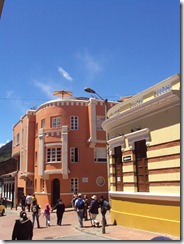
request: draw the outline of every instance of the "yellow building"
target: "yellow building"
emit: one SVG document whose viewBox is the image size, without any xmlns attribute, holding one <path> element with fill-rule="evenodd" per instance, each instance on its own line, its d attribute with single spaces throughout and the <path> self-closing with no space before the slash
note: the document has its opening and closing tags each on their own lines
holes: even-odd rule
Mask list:
<svg viewBox="0 0 184 244">
<path fill-rule="evenodd" d="M 107 118 L 102 125 L 103 129 L 107 132 L 109 149 L 109 194 L 112 206 L 111 214 L 112 222 L 116 221 L 120 225 L 160 233 L 180 236 L 180 75 L 176 74 L 167 79 L 111 108 L 107 114 Z"/>
</svg>

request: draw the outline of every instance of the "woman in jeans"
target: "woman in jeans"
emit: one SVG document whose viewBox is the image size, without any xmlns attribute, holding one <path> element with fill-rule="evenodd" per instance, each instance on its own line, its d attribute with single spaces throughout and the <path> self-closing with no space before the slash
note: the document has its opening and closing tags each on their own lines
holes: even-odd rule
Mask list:
<svg viewBox="0 0 184 244">
<path fill-rule="evenodd" d="M 37 224 L 37 228 L 40 228 L 39 219 L 39 214 L 40 208 L 38 204 L 37 205 L 37 201 L 33 201 L 31 209 L 32 213 L 33 223 L 33 229 L 34 227 L 35 218 L 36 218 Z"/>
</svg>

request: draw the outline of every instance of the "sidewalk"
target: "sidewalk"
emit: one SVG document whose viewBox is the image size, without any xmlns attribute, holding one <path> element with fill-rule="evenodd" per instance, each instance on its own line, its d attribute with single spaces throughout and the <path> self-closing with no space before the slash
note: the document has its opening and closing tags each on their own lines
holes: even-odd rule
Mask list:
<svg viewBox="0 0 184 244">
<path fill-rule="evenodd" d="M 86 232 L 95 235 L 102 235 L 109 238 L 113 240 L 126 240 L 130 241 L 130 240 L 134 241 L 141 240 L 150 240 L 155 237 L 158 236 L 163 236 L 171 238 L 173 240 L 180 240 L 180 238 L 175 236 L 166 235 L 158 233 L 151 232 L 135 229 L 125 227 L 117 225 L 113 225 L 111 222 L 110 216 L 110 212 L 108 211 L 106 214 L 107 225 L 105 228 L 105 233 L 102 233 L 101 216 L 101 214 L 100 213 L 97 217 L 97 219 L 100 223 L 100 227 L 99 228 L 95 227 L 91 227 L 91 222 L 89 221 L 84 221 L 84 224 L 85 228 L 76 228 L 84 232 Z"/>
<path fill-rule="evenodd" d="M 59 238 L 66 237 L 70 238 L 71 237 L 79 236 L 82 234 L 86 234 L 93 235 L 93 240 L 95 236 L 102 236 L 107 238 L 110 240 L 150 240 L 154 237 L 159 236 L 162 234 L 144 231 L 128 228 L 122 226 L 116 225 L 111 224 L 110 219 L 110 214 L 111 213 L 107 212 L 106 217 L 108 226 L 105 227 L 105 233 L 102 233 L 101 214 L 97 215 L 97 219 L 100 223 L 100 228 L 95 227 L 91 227 L 91 220 L 83 221 L 84 227 L 80 229 L 79 225 L 76 212 L 71 208 L 67 208 L 64 214 L 62 223 L 61 227 L 56 224 L 57 221 L 55 212 L 51 213 L 51 226 L 47 228 L 45 225 L 45 218 L 40 217 L 40 224 L 41 228 L 37 228 L 36 222 L 35 224 L 33 233 L 33 240 L 58 240 Z M 6 209 L 6 215 L 0 217 L 0 240 L 11 240 L 12 231 L 14 226 L 15 220 L 19 218 L 19 211 L 14 209 Z M 179 237 L 167 236 L 173 240 L 180 240 Z M 32 219 L 31 213 L 28 213 L 28 218 Z"/>
</svg>

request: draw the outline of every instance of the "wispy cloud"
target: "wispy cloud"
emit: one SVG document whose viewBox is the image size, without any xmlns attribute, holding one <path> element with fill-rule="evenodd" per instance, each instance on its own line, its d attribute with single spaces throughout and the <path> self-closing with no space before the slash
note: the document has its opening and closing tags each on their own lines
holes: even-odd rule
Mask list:
<svg viewBox="0 0 184 244">
<path fill-rule="evenodd" d="M 41 89 L 42 92 L 46 94 L 48 98 L 53 98 L 53 90 L 54 92 L 53 86 L 47 84 L 36 80 L 37 81 L 34 81 L 35 86 L 36 86 Z"/>
<path fill-rule="evenodd" d="M 7 91 L 6 92 L 6 98 L 11 98 L 11 95 L 15 92 L 13 90 L 9 90 Z"/>
<path fill-rule="evenodd" d="M 29 105 L 28 102 L 16 95 L 14 90 L 9 90 L 7 91 L 6 92 L 6 98 L 13 101 L 13 103 L 12 103 L 15 108 L 16 106 L 16 110 L 22 112 L 20 113 L 25 113 L 26 110 Z"/>
<path fill-rule="evenodd" d="M 58 70 L 61 75 L 66 79 L 70 81 L 74 80 L 73 79 L 69 74 L 69 73 L 65 71 L 62 67 L 58 67 Z"/>
<path fill-rule="evenodd" d="M 89 76 L 92 78 L 96 75 L 100 73 L 103 70 L 102 59 L 99 59 L 95 58 L 91 55 L 89 53 L 86 49 L 84 52 L 77 55 L 78 59 L 81 61 L 83 68 L 84 68 L 88 75 Z"/>
</svg>

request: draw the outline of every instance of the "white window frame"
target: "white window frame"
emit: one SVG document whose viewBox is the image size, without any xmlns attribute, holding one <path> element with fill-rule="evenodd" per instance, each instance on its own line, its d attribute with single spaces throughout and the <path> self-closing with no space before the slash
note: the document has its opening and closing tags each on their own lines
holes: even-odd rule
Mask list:
<svg viewBox="0 0 184 244">
<path fill-rule="evenodd" d="M 16 145 L 19 145 L 20 141 L 20 136 L 19 132 L 16 136 Z"/>
<path fill-rule="evenodd" d="M 107 152 L 106 147 L 95 147 L 94 150 L 94 161 L 98 163 L 106 163 L 107 161 Z"/>
<path fill-rule="evenodd" d="M 41 128 L 45 128 L 45 119 L 42 119 L 41 122 Z"/>
<path fill-rule="evenodd" d="M 57 128 L 61 127 L 61 117 L 52 117 L 52 128 Z"/>
<path fill-rule="evenodd" d="M 61 148 L 59 147 L 50 147 L 52 148 L 47 148 L 46 155 L 46 163 L 50 163 L 61 162 L 61 155 L 62 157 L 61 152 Z M 50 156 L 49 154 L 50 152 Z"/>
<path fill-rule="evenodd" d="M 78 163 L 79 161 L 79 148 L 75 147 L 71 147 L 70 150 L 70 162 L 73 163 Z"/>
<path fill-rule="evenodd" d="M 70 181 L 70 192 L 78 192 L 79 190 L 79 182 L 78 178 L 71 178 Z"/>
<path fill-rule="evenodd" d="M 78 130 L 79 128 L 79 117 L 77 116 L 70 116 L 70 129 L 73 130 Z"/>
</svg>

